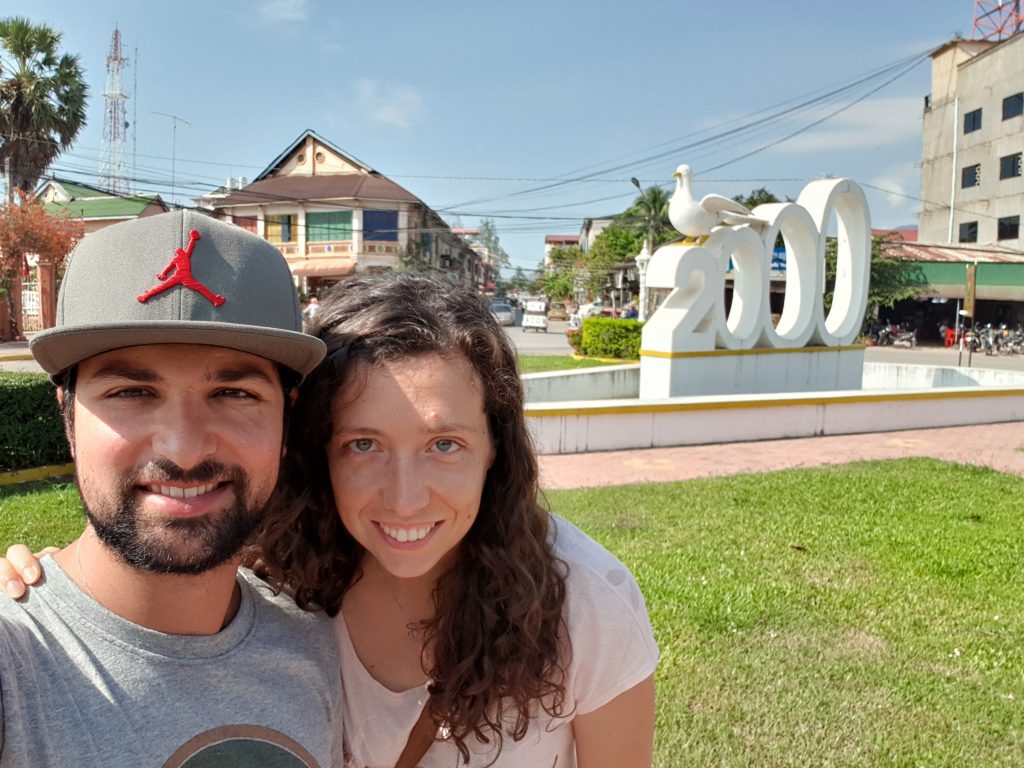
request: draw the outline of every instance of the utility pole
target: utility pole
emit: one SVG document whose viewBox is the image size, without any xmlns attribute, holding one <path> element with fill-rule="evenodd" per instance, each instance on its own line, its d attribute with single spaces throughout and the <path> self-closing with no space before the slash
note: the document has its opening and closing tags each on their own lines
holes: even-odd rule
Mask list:
<svg viewBox="0 0 1024 768">
<path fill-rule="evenodd" d="M 184 119 L 173 114 L 153 111 L 152 114 L 169 118 L 172 120 L 172 157 L 171 180 L 171 187 L 172 205 L 176 205 L 176 201 L 172 199 L 176 197 L 176 183 L 175 174 L 176 152 L 176 131 L 178 122 L 183 123 L 190 128 L 191 123 Z"/>
</svg>

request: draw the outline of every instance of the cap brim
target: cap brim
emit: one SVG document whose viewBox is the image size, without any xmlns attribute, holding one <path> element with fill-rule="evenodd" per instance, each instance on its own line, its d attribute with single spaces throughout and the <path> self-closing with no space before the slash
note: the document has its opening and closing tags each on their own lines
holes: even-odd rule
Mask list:
<svg viewBox="0 0 1024 768">
<path fill-rule="evenodd" d="M 156 344 L 190 344 L 223 347 L 245 352 L 279 363 L 305 376 L 319 364 L 326 354 L 326 346 L 319 338 L 300 332 L 227 323 L 184 321 L 177 323 L 162 321 L 152 324 L 145 323 L 106 325 L 101 324 L 49 329 L 35 336 L 30 343 L 31 352 L 42 369 L 52 376 L 86 359 L 115 349 Z"/>
</svg>

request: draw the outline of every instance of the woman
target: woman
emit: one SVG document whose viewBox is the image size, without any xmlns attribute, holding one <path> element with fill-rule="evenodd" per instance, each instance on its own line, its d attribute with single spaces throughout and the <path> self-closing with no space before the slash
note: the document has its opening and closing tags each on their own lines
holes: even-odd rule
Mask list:
<svg viewBox="0 0 1024 768">
<path fill-rule="evenodd" d="M 525 425 L 522 388 L 513 352 L 502 330 L 479 299 L 443 280 L 413 273 L 390 273 L 342 282 L 324 301 L 312 331 L 328 344 L 328 357 L 304 383 L 291 418 L 283 494 L 287 513 L 273 516 L 253 556 L 254 568 L 269 581 L 291 591 L 299 604 L 334 615 L 346 702 L 346 766 L 394 766 L 418 720 L 437 735 L 418 765 L 569 766 L 650 766 L 654 717 L 653 671 L 658 657 L 642 596 L 625 567 L 574 527 L 542 510 L 537 501 L 537 466 Z"/>
</svg>

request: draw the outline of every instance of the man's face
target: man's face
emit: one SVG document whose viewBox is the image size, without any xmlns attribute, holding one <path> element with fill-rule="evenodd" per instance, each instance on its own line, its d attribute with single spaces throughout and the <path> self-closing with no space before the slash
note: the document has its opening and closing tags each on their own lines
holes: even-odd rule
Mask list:
<svg viewBox="0 0 1024 768">
<path fill-rule="evenodd" d="M 183 344 L 142 346 L 113 351 L 88 359 L 79 365 L 74 396 L 72 438 L 78 484 L 89 520 L 100 538 L 132 566 L 152 572 L 196 574 L 222 564 L 236 554 L 255 529 L 276 482 L 282 451 L 284 394 L 275 365 L 260 357 L 224 348 Z"/>
</svg>

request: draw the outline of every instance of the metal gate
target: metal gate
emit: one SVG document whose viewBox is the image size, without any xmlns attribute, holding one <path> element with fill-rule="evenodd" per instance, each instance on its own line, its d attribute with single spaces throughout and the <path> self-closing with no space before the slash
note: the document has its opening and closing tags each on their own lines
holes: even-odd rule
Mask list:
<svg viewBox="0 0 1024 768">
<path fill-rule="evenodd" d="M 22 307 L 21 332 L 25 334 L 43 330 L 42 318 L 37 278 L 33 268 L 32 277 L 22 280 Z"/>
</svg>

